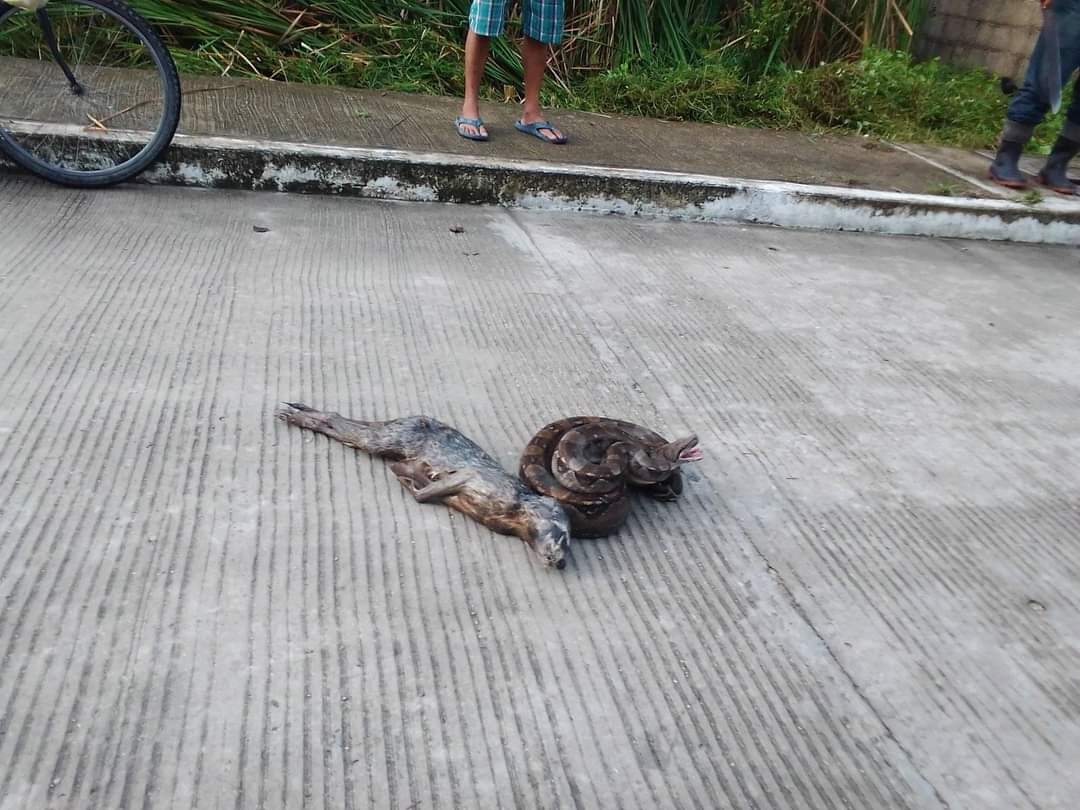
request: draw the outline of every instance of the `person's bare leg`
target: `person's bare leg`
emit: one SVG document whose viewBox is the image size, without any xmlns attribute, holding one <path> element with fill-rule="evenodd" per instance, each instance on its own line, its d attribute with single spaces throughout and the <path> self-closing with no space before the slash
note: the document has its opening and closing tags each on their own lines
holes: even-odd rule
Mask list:
<svg viewBox="0 0 1080 810">
<path fill-rule="evenodd" d="M 540 93 L 544 77 L 549 51 L 548 46 L 538 41 L 525 37 L 522 42 L 521 49 L 525 81 L 525 100 L 521 120 L 525 125 L 545 120 L 540 103 Z M 539 133 L 549 140 L 562 138 L 562 132 L 544 128 Z"/>
<path fill-rule="evenodd" d="M 465 52 L 465 96 L 461 116 L 467 118 L 479 118 L 479 90 L 482 80 L 484 70 L 490 47 L 490 38 L 478 35 L 470 29 L 467 38 Z M 470 135 L 487 135 L 486 128 L 466 124 L 461 127 Z"/>
</svg>

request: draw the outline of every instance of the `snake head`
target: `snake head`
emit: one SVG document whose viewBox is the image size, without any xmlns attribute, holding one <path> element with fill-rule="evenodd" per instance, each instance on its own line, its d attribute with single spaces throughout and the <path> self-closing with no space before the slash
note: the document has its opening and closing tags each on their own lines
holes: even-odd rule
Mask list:
<svg viewBox="0 0 1080 810">
<path fill-rule="evenodd" d="M 527 541 L 544 566 L 549 568 L 564 569 L 570 543 L 570 522 L 563 507 L 554 499 L 543 497 L 530 511 L 532 512 Z"/>
<path fill-rule="evenodd" d="M 698 445 L 698 437 L 693 434 L 670 442 L 660 448 L 659 453 L 663 458 L 671 463 L 673 467 L 677 467 L 684 463 L 698 461 L 703 459 L 704 453 Z"/>
</svg>

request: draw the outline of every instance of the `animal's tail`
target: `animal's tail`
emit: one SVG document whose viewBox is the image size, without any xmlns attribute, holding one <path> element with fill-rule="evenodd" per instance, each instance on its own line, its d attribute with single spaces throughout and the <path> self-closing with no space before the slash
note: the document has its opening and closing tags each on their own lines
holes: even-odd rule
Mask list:
<svg viewBox="0 0 1080 810">
<path fill-rule="evenodd" d="M 289 424 L 316 432 L 355 448 L 371 454 L 383 456 L 393 456 L 400 455 L 385 427 L 385 423 L 356 420 L 347 418 L 337 413 L 320 411 L 304 404 L 284 402 L 279 404 L 276 413 L 276 417 Z"/>
</svg>

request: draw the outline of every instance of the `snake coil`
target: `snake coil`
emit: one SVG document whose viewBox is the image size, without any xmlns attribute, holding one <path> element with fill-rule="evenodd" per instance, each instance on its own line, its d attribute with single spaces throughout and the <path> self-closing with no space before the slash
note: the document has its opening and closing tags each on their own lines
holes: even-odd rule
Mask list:
<svg viewBox="0 0 1080 810">
<path fill-rule="evenodd" d="M 693 435 L 670 442 L 651 430 L 629 422 L 602 417 L 578 416 L 555 421 L 541 429 L 527 445 L 520 461 L 519 477 L 534 491 L 551 497 L 562 503 L 570 517 L 573 535 L 580 537 L 599 537 L 612 533 L 625 521 L 630 509 L 629 488 L 633 487 L 650 497 L 666 501 L 675 500 L 682 492 L 681 464 L 702 459 L 697 437 Z"/>
</svg>

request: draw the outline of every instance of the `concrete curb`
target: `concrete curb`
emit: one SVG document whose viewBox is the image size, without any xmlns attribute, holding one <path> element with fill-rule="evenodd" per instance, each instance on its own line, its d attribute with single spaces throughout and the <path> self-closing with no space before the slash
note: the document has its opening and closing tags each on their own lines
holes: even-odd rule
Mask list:
<svg viewBox="0 0 1080 810">
<path fill-rule="evenodd" d="M 140 177 L 144 182 L 202 187 L 335 194 L 381 199 L 503 205 L 524 208 L 667 217 L 702 221 L 756 223 L 792 228 L 1058 244 L 1080 244 L 1080 208 L 1052 199 L 1033 206 L 1003 200 L 953 198 L 653 171 L 492 159 L 465 156 L 199 136 L 177 135 L 164 161 Z"/>
</svg>

